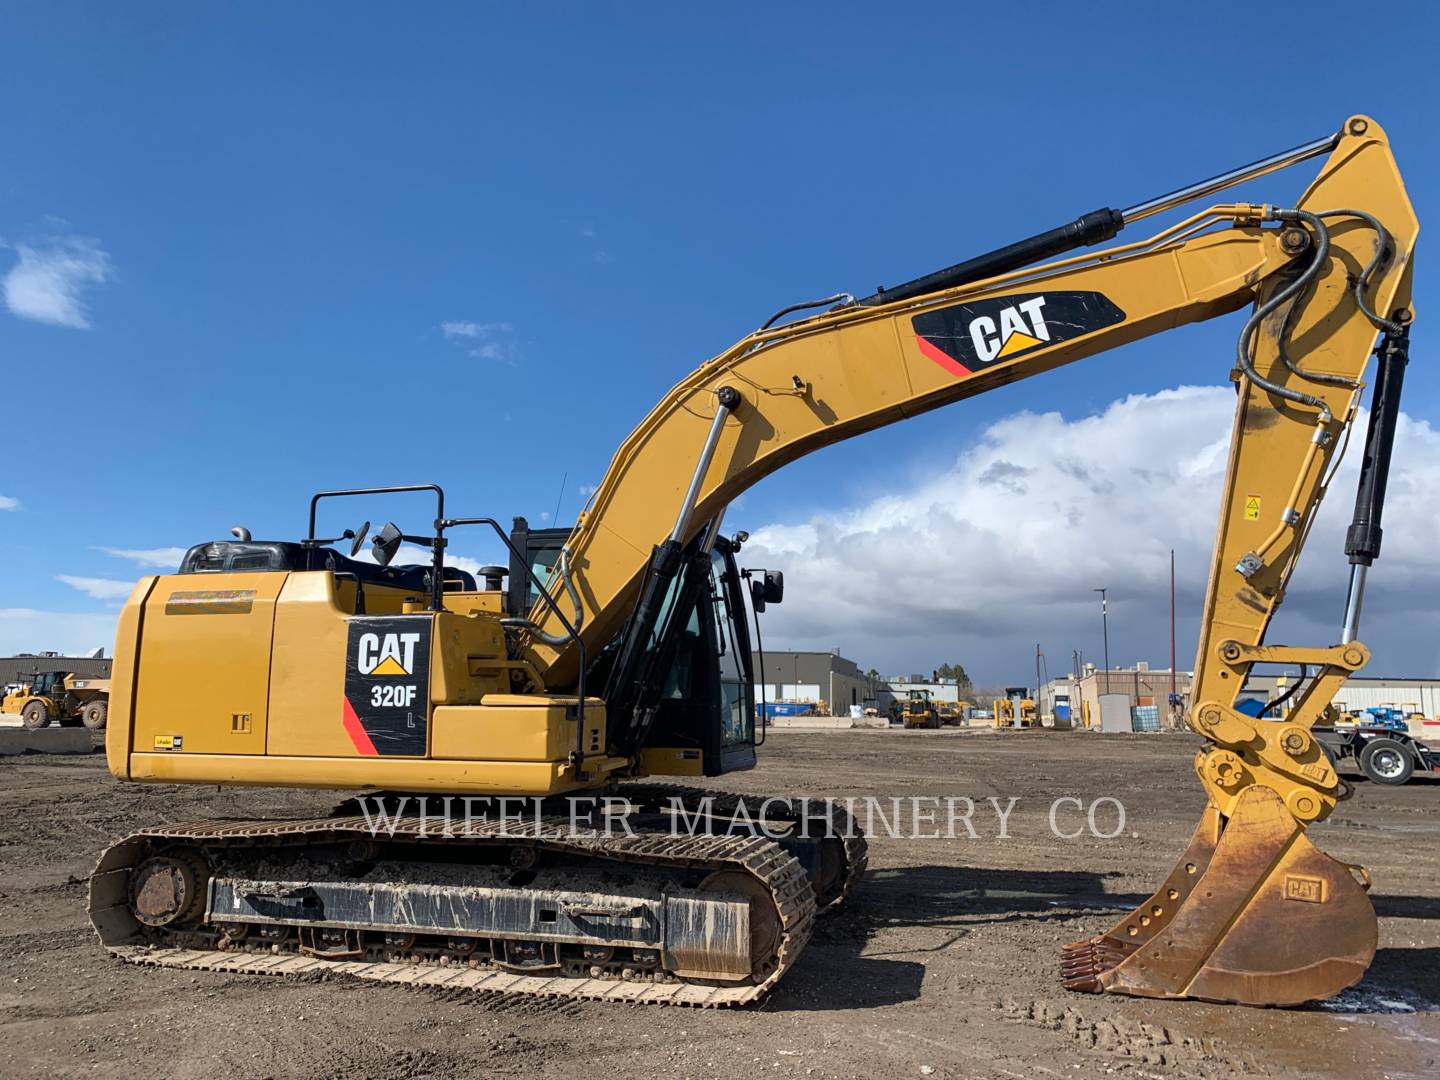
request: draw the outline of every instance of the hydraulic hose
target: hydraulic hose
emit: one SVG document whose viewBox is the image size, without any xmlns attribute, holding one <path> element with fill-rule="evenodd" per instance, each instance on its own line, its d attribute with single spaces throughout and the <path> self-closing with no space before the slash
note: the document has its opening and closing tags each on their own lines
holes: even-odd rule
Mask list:
<svg viewBox="0 0 1440 1080">
<path fill-rule="evenodd" d="M 856 302 L 853 294 L 842 292 L 831 296 L 811 301 L 797 303 L 785 307 L 776 312 L 759 327 L 759 331 L 763 331 L 769 328 L 780 319 L 787 315 L 798 311 L 807 310 L 830 304 L 834 304 L 842 306 L 852 305 Z"/>
<path fill-rule="evenodd" d="M 1356 278 L 1353 290 L 1358 310 L 1378 329 L 1388 334 L 1398 336 L 1404 332 L 1404 327 L 1399 323 L 1381 316 L 1366 302 L 1365 294 L 1374 271 L 1392 255 L 1392 243 L 1388 231 L 1377 217 L 1367 212 L 1351 209 L 1335 209 L 1318 214 L 1319 218 L 1342 217 L 1352 217 L 1363 221 L 1371 227 L 1376 234 L 1375 248 L 1370 261 Z"/>
<path fill-rule="evenodd" d="M 584 611 L 578 592 L 573 583 L 570 572 L 569 559 L 570 554 L 568 545 L 561 549 L 558 565 L 562 583 L 574 609 L 574 627 L 577 634 L 583 625 Z M 544 632 L 538 625 L 527 618 L 513 617 L 500 620 L 502 626 L 526 630 L 543 643 L 555 646 L 568 645 L 572 639 L 567 635 L 554 635 Z"/>
<path fill-rule="evenodd" d="M 1266 704 L 1261 713 L 1262 717 L 1270 715 L 1273 710 L 1277 709 L 1292 697 L 1300 688 L 1308 676 L 1308 666 L 1301 663 L 1299 673 L 1294 684 L 1289 687 L 1286 691 Z"/>
<path fill-rule="evenodd" d="M 1250 381 L 1276 397 L 1320 410 L 1319 425 L 1329 424 L 1333 418 L 1328 405 L 1318 397 L 1274 383 L 1259 374 L 1251 360 L 1251 345 L 1256 330 L 1267 317 L 1304 291 L 1317 277 L 1328 258 L 1330 246 L 1328 230 L 1319 217 L 1305 210 L 1275 210 L 1271 219 L 1288 223 L 1301 222 L 1309 226 L 1315 236 L 1313 256 L 1309 264 L 1301 274 L 1256 308 L 1242 329 L 1237 345 L 1237 365 Z"/>
</svg>

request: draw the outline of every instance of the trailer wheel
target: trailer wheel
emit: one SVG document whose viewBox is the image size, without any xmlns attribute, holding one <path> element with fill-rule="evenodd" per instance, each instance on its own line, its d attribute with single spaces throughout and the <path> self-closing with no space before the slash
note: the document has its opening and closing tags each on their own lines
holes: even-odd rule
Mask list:
<svg viewBox="0 0 1440 1080">
<path fill-rule="evenodd" d="M 40 729 L 48 726 L 51 721 L 50 711 L 46 703 L 40 700 L 36 700 L 28 703 L 22 710 L 22 718 L 24 727 L 30 730 Z"/>
<path fill-rule="evenodd" d="M 85 727 L 93 731 L 105 730 L 108 712 L 108 702 L 101 700 L 88 703 L 82 712 L 82 720 Z"/>
<path fill-rule="evenodd" d="M 1377 738 L 1369 741 L 1360 755 L 1360 766 L 1365 775 L 1373 782 L 1385 785 L 1402 785 L 1410 779 L 1414 766 L 1413 756 L 1409 748 L 1397 740 L 1386 738 Z"/>
</svg>

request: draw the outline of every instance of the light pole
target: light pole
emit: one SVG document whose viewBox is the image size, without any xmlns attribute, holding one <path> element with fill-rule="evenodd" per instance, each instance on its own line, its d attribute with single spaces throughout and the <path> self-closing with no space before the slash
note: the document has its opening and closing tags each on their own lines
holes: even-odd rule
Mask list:
<svg viewBox="0 0 1440 1080">
<path fill-rule="evenodd" d="M 1167 715 L 1173 723 L 1178 699 L 1176 643 L 1176 590 L 1175 567 L 1175 551 L 1171 548 L 1170 555 L 1170 670 L 1170 692 L 1167 707 Z"/>
<path fill-rule="evenodd" d="M 1103 656 L 1105 668 L 1105 694 L 1109 694 L 1109 677 L 1110 665 L 1108 653 L 1108 611 L 1106 594 L 1108 588 L 1102 587 L 1091 590 L 1101 594 L 1102 612 Z"/>
</svg>

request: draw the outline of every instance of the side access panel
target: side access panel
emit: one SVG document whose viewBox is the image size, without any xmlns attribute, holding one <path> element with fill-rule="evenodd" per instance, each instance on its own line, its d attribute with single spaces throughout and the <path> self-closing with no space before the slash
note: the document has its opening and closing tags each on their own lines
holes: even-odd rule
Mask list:
<svg viewBox="0 0 1440 1080">
<path fill-rule="evenodd" d="M 143 608 L 132 749 L 138 753 L 263 754 L 265 750 L 271 651 L 276 600 L 287 579 L 285 572 L 170 576 L 158 578 Z"/>
</svg>

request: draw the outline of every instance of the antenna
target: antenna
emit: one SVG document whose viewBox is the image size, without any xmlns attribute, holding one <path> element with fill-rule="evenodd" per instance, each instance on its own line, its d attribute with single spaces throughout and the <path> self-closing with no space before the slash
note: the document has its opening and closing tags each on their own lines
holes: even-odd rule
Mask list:
<svg viewBox="0 0 1440 1080">
<path fill-rule="evenodd" d="M 568 469 L 562 476 L 562 480 L 557 498 L 554 514 L 552 515 L 551 524 L 553 526 L 559 523 L 559 512 L 563 495 L 568 477 Z"/>
</svg>

